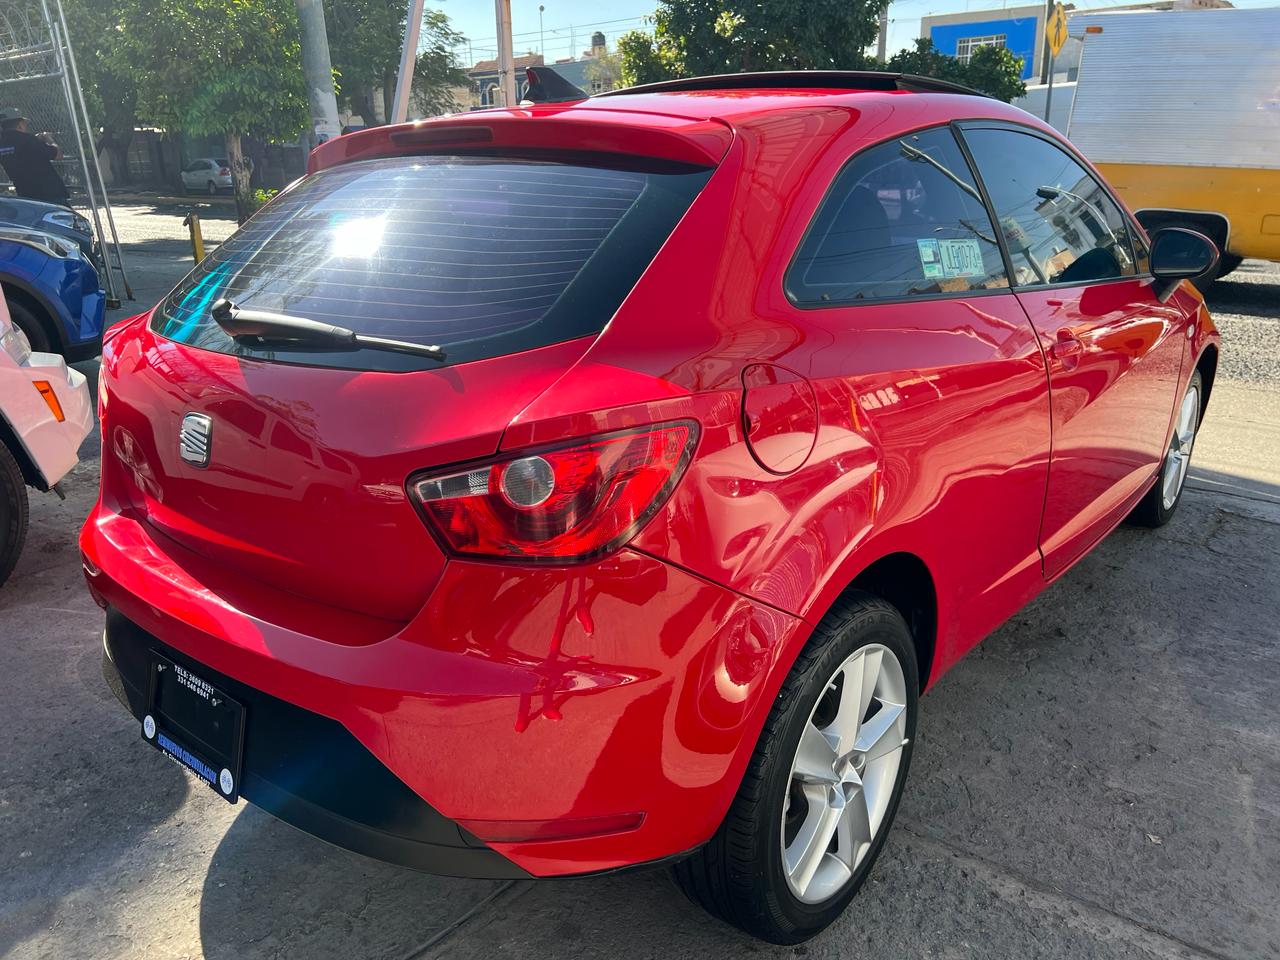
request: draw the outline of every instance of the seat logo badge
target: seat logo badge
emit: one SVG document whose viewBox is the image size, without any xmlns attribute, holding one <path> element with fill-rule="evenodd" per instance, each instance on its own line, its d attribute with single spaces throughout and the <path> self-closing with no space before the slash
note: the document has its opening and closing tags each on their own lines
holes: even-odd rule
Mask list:
<svg viewBox="0 0 1280 960">
<path fill-rule="evenodd" d="M 183 418 L 179 439 L 180 455 L 183 460 L 195 466 L 204 467 L 209 464 L 212 438 L 212 420 L 208 415 L 189 413 Z"/>
</svg>

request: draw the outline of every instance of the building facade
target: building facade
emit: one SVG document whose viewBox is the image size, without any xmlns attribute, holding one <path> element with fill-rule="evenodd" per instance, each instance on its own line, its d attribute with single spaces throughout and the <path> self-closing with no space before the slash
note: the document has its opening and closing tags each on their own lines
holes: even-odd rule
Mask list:
<svg viewBox="0 0 1280 960">
<path fill-rule="evenodd" d="M 548 66 L 568 82 L 590 94 L 600 93 L 617 87 L 619 70 L 615 57 L 610 56 L 604 33 L 597 32 L 592 35 L 590 49 L 582 51 L 581 56 L 559 60 Z M 466 97 L 457 97 L 466 109 L 482 109 L 499 105 L 501 101 L 497 60 L 481 60 L 466 72 L 471 86 Z M 540 54 L 529 53 L 514 59 L 518 95 L 522 100 L 528 87 L 525 71 L 528 66 L 544 66 L 544 57 Z"/>
<path fill-rule="evenodd" d="M 1031 82 L 1047 78 L 1047 64 L 1043 62 L 1045 5 L 1037 4 L 925 16 L 921 22 L 921 37 L 930 39 L 938 51 L 966 61 L 981 46 L 1004 46 L 1023 60 L 1022 79 Z M 1229 0 L 1156 0 L 1151 2 L 1105 8 L 1111 12 L 1122 10 L 1192 10 L 1231 7 Z M 1079 44 L 1069 41 L 1054 64 L 1055 72 L 1073 77 L 1079 58 Z M 1069 14 L 1076 8 L 1068 2 L 1066 8 Z"/>
</svg>

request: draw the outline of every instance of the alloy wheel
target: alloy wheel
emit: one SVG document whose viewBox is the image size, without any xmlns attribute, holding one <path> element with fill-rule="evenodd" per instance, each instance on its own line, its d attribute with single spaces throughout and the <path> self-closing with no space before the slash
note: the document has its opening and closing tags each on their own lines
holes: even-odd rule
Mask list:
<svg viewBox="0 0 1280 960">
<path fill-rule="evenodd" d="M 903 669 L 896 655 L 882 644 L 868 644 L 849 656 L 829 679 L 805 725 L 792 764 L 782 821 L 782 863 L 790 891 L 802 902 L 816 904 L 832 898 L 846 886 L 865 857 L 885 819 L 900 768 L 906 731 L 906 690 Z"/>
<path fill-rule="evenodd" d="M 1165 510 L 1170 510 L 1178 498 L 1187 474 L 1198 427 L 1199 413 L 1199 391 L 1194 383 L 1188 390 L 1179 409 L 1176 426 L 1166 456 L 1162 472 L 1162 503 Z"/>
</svg>

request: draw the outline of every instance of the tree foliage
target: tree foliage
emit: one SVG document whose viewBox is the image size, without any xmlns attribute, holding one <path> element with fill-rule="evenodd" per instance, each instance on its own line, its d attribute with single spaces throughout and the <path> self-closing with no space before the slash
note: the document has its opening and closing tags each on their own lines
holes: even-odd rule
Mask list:
<svg viewBox="0 0 1280 960">
<path fill-rule="evenodd" d="M 183 0 L 179 3 L 157 3 L 152 0 L 119 0 L 121 41 L 118 55 L 136 79 L 139 107 L 156 124 L 197 135 L 222 134 L 235 186 L 237 208 L 243 218 L 251 208 L 248 167 L 240 151 L 242 134 L 264 139 L 292 139 L 304 130 L 309 116 L 300 56 L 299 26 L 294 0 Z"/>
<path fill-rule="evenodd" d="M 688 76 L 779 69 L 863 69 L 875 66 L 866 52 L 876 40 L 879 16 L 886 4 L 877 0 L 795 2 L 784 0 L 759 0 L 751 6 L 735 7 L 727 0 L 660 0 L 652 21 L 653 32 L 631 31 L 618 40 L 623 85 L 634 85 Z M 1023 61 L 1004 47 L 982 47 L 975 51 L 967 64 L 936 50 L 930 39 L 918 39 L 914 47 L 891 56 L 884 69 L 960 82 L 1007 102 L 1026 92 L 1020 77 Z"/>
<path fill-rule="evenodd" d="M 886 68 L 891 71 L 930 77 L 960 83 L 1007 102 L 1024 94 L 1026 89 L 1021 77 L 1024 61 L 1003 47 L 985 46 L 975 50 L 967 64 L 937 50 L 929 38 L 916 39 L 914 48 L 897 52 L 889 59 Z"/>
<path fill-rule="evenodd" d="M 352 113 L 360 115 L 368 125 L 375 122 L 374 96 L 377 90 L 382 90 L 382 116 L 390 116 L 408 6 L 401 0 L 325 0 L 325 14 L 332 63 L 338 78 L 340 96 Z M 451 88 L 467 85 L 465 73 L 457 67 L 451 51 L 465 38 L 452 28 L 449 18 L 440 10 L 425 10 L 419 44 L 420 53 L 415 67 L 413 89 L 416 103 L 429 114 L 458 109 Z"/>
<path fill-rule="evenodd" d="M 888 3 L 884 0 L 760 0 L 747 6 L 725 0 L 660 0 L 653 16 L 653 35 L 635 30 L 619 39 L 625 84 L 640 83 L 686 76 L 780 69 L 860 69 L 870 62 L 865 50 L 876 41 L 879 15 Z"/>
<path fill-rule="evenodd" d="M 102 132 L 97 145 L 110 153 L 113 173 L 118 182 L 128 180 L 127 153 L 137 121 L 138 90 L 133 71 L 123 64 L 120 54 L 121 36 L 117 28 L 121 12 L 122 0 L 64 0 L 63 7 L 68 23 L 68 31 L 75 54 L 82 87 L 90 117 L 101 122 Z"/>
<path fill-rule="evenodd" d="M 614 89 L 621 85 L 623 64 L 621 56 L 616 53 L 607 53 L 589 60 L 585 69 L 585 78 L 594 89 L 596 84 L 600 84 L 599 89 L 604 90 Z"/>
</svg>

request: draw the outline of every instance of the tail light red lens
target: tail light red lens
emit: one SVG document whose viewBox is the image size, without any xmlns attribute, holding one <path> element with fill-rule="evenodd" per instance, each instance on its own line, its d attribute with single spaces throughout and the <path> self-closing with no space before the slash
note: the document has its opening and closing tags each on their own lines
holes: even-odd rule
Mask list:
<svg viewBox="0 0 1280 960">
<path fill-rule="evenodd" d="M 222 167 L 219 171 L 219 176 L 230 176 L 230 171 L 229 167 Z"/>
<path fill-rule="evenodd" d="M 688 465 L 697 439 L 697 423 L 682 421 L 601 436 L 555 448 L 541 450 L 445 475 L 411 477 L 408 487 L 429 522 L 451 553 L 501 560 L 554 563 L 582 562 L 605 556 L 630 540 L 664 503 Z"/>
</svg>

